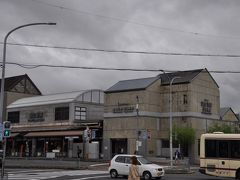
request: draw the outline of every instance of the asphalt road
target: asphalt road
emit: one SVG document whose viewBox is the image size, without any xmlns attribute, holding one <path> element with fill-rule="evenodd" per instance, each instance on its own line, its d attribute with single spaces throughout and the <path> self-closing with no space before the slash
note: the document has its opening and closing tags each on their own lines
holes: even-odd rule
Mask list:
<svg viewBox="0 0 240 180">
<path fill-rule="evenodd" d="M 110 176 L 109 175 L 106 171 L 80 170 L 70 170 L 48 169 L 8 169 L 8 180 L 89 180 L 87 179 L 95 180 L 93 179 L 100 180 L 111 180 Z M 197 172 L 190 174 L 167 174 L 161 179 L 166 180 L 224 180 L 228 178 L 222 178 L 203 175 Z M 127 178 L 120 177 L 116 179 L 111 179 L 114 180 L 126 180 Z"/>
</svg>

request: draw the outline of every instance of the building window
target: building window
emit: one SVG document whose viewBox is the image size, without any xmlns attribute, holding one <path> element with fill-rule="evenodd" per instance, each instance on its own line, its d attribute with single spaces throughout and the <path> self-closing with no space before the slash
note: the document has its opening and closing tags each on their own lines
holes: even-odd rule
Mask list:
<svg viewBox="0 0 240 180">
<path fill-rule="evenodd" d="M 87 108 L 86 107 L 82 107 L 76 106 L 75 109 L 75 120 L 86 120 L 87 112 Z"/>
<path fill-rule="evenodd" d="M 169 148 L 169 140 L 162 140 L 162 148 Z"/>
<path fill-rule="evenodd" d="M 69 120 L 69 107 L 58 107 L 56 108 L 55 109 L 55 119 L 56 121 L 61 120 Z"/>
<path fill-rule="evenodd" d="M 20 112 L 19 111 L 15 111 L 13 112 L 8 112 L 8 121 L 10 121 L 12 123 L 19 123 L 20 119 Z"/>
<path fill-rule="evenodd" d="M 200 156 L 200 139 L 198 139 L 198 156 Z"/>
<path fill-rule="evenodd" d="M 212 104 L 213 103 L 210 103 L 207 99 L 203 99 L 205 100 L 201 102 L 202 109 L 202 113 L 205 114 L 211 114 Z"/>
<path fill-rule="evenodd" d="M 183 104 L 188 104 L 187 95 L 185 93 L 183 96 Z"/>
<path fill-rule="evenodd" d="M 44 113 L 42 112 L 34 112 L 29 114 L 29 118 L 28 121 L 31 122 L 37 122 L 44 121 Z"/>
</svg>

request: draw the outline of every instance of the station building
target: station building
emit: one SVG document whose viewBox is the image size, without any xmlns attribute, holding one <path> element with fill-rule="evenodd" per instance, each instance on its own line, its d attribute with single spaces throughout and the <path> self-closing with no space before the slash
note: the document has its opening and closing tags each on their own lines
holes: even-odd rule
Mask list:
<svg viewBox="0 0 240 180">
<path fill-rule="evenodd" d="M 152 77 L 119 81 L 111 87 L 105 91 L 104 123 L 103 144 L 103 150 L 104 158 L 109 159 L 116 154 L 121 153 L 134 153 L 136 149 L 136 141 L 140 139 L 139 149 L 139 153 L 145 156 L 154 156 L 169 157 L 169 121 L 171 115 L 174 125 L 192 127 L 195 131 L 195 140 L 193 144 L 181 144 L 181 150 L 184 156 L 192 157 L 192 160 L 197 162 L 199 159 L 199 144 L 200 134 L 208 132 L 208 127 L 215 122 L 225 121 L 227 120 L 220 120 L 220 99 L 219 86 L 209 72 L 205 69 L 196 69 L 198 70 L 182 71 L 171 73 L 165 73 Z M 170 86 L 171 84 L 172 104 L 172 111 L 170 112 Z M 178 145 L 173 145 L 173 152 L 180 146 Z M 238 121 L 234 118 L 230 118 L 231 121 Z"/>
<path fill-rule="evenodd" d="M 101 152 L 101 147 L 102 135 L 103 113 L 104 93 L 100 90 L 85 90 L 83 91 L 54 94 L 23 98 L 13 102 L 7 107 L 8 119 L 12 124 L 11 133 L 11 138 L 8 138 L 7 149 L 7 156 L 28 157 L 77 157 L 77 148 L 82 148 L 82 157 L 84 154 L 84 135 L 85 137 L 84 131 L 88 128 L 91 132 L 91 141 L 98 145 L 95 146 L 98 152 L 92 152 L 98 157 Z"/>
</svg>

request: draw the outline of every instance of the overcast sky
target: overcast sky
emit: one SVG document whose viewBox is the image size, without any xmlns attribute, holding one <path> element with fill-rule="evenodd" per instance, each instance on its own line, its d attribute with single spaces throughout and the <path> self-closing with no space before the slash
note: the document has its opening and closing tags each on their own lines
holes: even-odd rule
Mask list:
<svg viewBox="0 0 240 180">
<path fill-rule="evenodd" d="M 2 43 L 7 32 L 20 25 L 37 22 L 56 22 L 57 26 L 33 26 L 17 30 L 7 40 L 11 43 L 34 44 L 50 46 L 58 46 L 80 48 L 109 49 L 135 51 L 178 53 L 217 54 L 236 55 L 240 54 L 240 0 L 234 0 L 148 0 L 0 0 L 0 42 Z M 231 71 L 240 71 L 240 58 L 212 57 L 179 56 L 136 54 L 97 52 L 73 50 L 45 48 L 7 45 L 7 62 L 13 62 L 27 64 L 42 64 L 97 67 L 145 69 L 186 70 L 206 68 L 210 71 L 218 70 Z M 120 80 L 156 76 L 158 72 L 103 71 L 97 70 L 50 68 L 44 67 L 33 69 L 26 69 L 13 65 L 6 65 L 6 76 L 13 76 L 27 73 L 43 94 L 74 91 L 88 89 L 101 89 L 105 90 Z M 239 80 L 240 74 L 217 74 L 211 73 L 220 88 L 220 97 L 221 107 L 232 107 L 235 112 L 240 112 L 240 85 Z M 0 48 L 4 47 L 0 43 Z M 2 50 L 0 56 L 2 60 Z"/>
</svg>

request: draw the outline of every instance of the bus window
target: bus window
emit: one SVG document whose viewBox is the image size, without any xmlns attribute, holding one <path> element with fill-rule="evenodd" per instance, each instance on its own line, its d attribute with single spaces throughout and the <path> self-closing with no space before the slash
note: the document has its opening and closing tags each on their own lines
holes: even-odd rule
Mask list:
<svg viewBox="0 0 240 180">
<path fill-rule="evenodd" d="M 229 153 L 228 148 L 228 141 L 224 141 L 220 140 L 219 143 L 219 157 L 226 158 L 228 158 L 228 151 Z"/>
<path fill-rule="evenodd" d="M 217 152 L 216 140 L 206 140 L 205 143 L 205 156 L 208 157 L 218 157 L 215 155 L 217 155 L 216 151 Z"/>
<path fill-rule="evenodd" d="M 236 158 L 240 159 L 240 140 L 232 140 L 231 143 L 231 158 Z"/>
</svg>

